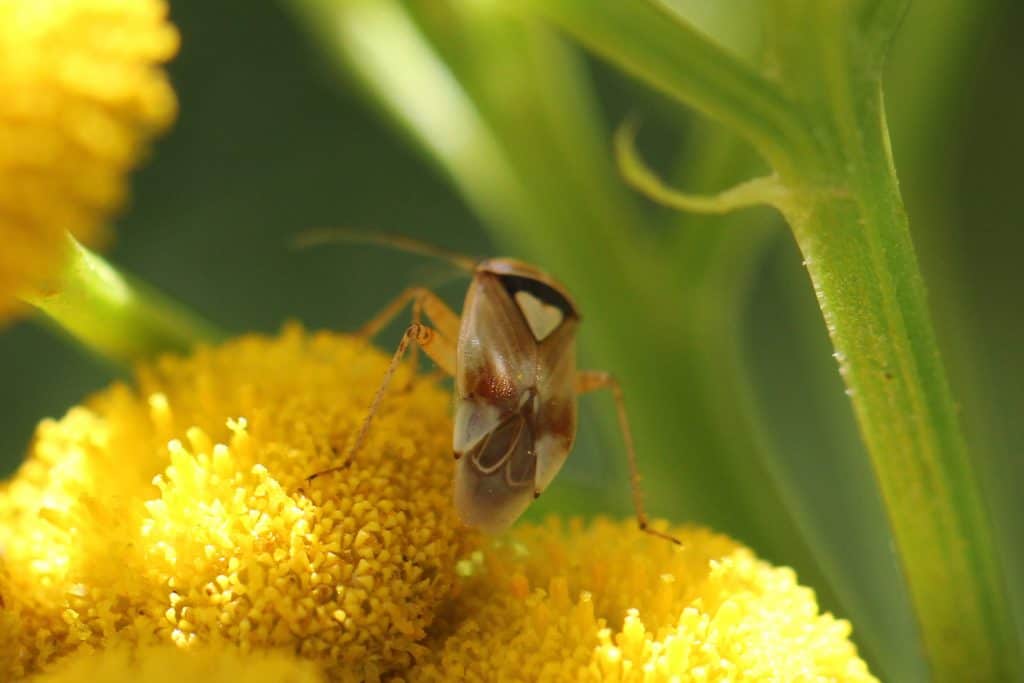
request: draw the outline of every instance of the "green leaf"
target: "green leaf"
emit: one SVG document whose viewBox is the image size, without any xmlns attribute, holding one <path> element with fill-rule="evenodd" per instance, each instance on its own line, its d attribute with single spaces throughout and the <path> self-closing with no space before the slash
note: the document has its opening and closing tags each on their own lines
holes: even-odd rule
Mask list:
<svg viewBox="0 0 1024 683">
<path fill-rule="evenodd" d="M 800 112 L 774 84 L 747 63 L 713 42 L 664 6 L 645 0 L 634 2 L 590 2 L 586 0 L 527 0 L 527 4 L 539 15 L 547 18 L 591 48 L 633 75 L 665 93 L 682 100 L 713 120 L 723 123 L 749 140 L 778 167 L 786 162 L 788 148 L 806 144 L 806 133 Z"/>
</svg>

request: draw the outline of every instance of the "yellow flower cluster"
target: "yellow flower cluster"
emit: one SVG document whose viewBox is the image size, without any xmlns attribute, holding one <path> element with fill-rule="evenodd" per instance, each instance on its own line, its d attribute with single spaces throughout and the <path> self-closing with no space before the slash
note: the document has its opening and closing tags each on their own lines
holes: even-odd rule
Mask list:
<svg viewBox="0 0 1024 683">
<path fill-rule="evenodd" d="M 54 671 L 33 678 L 33 683 L 178 683 L 182 681 L 195 681 L 199 683 L 322 683 L 325 677 L 314 663 L 283 652 L 243 652 L 233 648 L 183 650 L 173 646 L 153 646 L 132 650 L 126 647 L 115 647 L 97 656 L 87 653 L 72 656 Z"/>
<path fill-rule="evenodd" d="M 176 53 L 179 35 L 166 19 L 167 9 L 164 0 L 0 0 L 0 245 L 0 320 L 13 312 L 15 295 L 25 287 L 41 283 L 58 268 L 65 244 L 65 230 L 87 243 L 101 239 L 105 221 L 124 200 L 125 173 L 137 162 L 147 141 L 170 124 L 176 112 L 175 96 L 160 65 Z"/>
<path fill-rule="evenodd" d="M 400 370 L 363 448 L 343 470 L 306 484 L 307 475 L 341 462 L 389 359 L 355 339 L 290 328 L 277 338 L 249 335 L 185 359 L 168 357 L 140 370 L 136 388 L 114 385 L 58 420 L 41 423 L 28 459 L 14 479 L 0 488 L 0 680 L 77 681 L 163 681 L 184 676 L 210 681 L 493 680 L 751 681 L 755 680 L 874 681 L 848 639 L 849 625 L 818 612 L 812 591 L 798 586 L 791 570 L 772 568 L 727 538 L 699 529 L 678 529 L 682 549 L 638 532 L 630 522 L 521 527 L 507 538 L 482 545 L 480 536 L 460 526 L 453 508 L 448 400 L 441 388 Z"/>
<path fill-rule="evenodd" d="M 876 682 L 850 641 L 850 624 L 819 613 L 812 590 L 799 586 L 791 569 L 772 567 L 727 537 L 696 527 L 673 529 L 683 548 L 637 531 L 635 523 L 598 520 L 586 528 L 578 519 L 564 525 L 555 519 L 540 527 L 521 527 L 512 537 L 487 553 L 478 552 L 460 565 L 466 577 L 457 588 L 457 596 L 434 629 L 429 658 L 419 661 L 412 680 L 596 681 L 675 682 L 819 681 Z"/>
<path fill-rule="evenodd" d="M 424 652 L 425 629 L 454 585 L 456 562 L 476 536 L 459 527 L 451 500 L 452 470 L 447 396 L 431 383 L 417 383 L 385 403 L 365 446 L 347 469 L 306 485 L 306 476 L 339 463 L 389 360 L 354 340 L 289 329 L 278 339 L 246 337 L 186 359 L 167 358 L 140 372 L 138 391 L 118 385 L 70 411 L 63 420 L 41 423 L 29 458 L 15 479 L 0 492 L 0 543 L 10 574 L 5 609 L 17 619 L 18 639 L 5 659 L 8 677 L 37 671 L 81 648 L 100 649 L 123 641 L 145 645 L 170 642 L 182 647 L 231 644 L 247 649 L 288 650 L 335 673 L 361 677 L 403 668 Z"/>
</svg>

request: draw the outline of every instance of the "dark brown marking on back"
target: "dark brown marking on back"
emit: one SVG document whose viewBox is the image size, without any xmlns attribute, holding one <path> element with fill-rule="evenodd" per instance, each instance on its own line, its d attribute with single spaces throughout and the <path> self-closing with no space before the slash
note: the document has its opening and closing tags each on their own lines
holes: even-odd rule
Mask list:
<svg viewBox="0 0 1024 683">
<path fill-rule="evenodd" d="M 566 297 L 552 287 L 536 279 L 523 276 L 507 274 L 497 274 L 498 278 L 510 296 L 514 299 L 516 292 L 523 291 L 527 292 L 542 302 L 558 308 L 566 318 L 578 317 L 578 313 Z"/>
</svg>

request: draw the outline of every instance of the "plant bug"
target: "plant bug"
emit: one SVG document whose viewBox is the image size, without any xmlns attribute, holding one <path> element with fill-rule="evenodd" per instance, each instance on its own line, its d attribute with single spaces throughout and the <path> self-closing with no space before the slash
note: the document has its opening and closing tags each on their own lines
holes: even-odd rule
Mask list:
<svg viewBox="0 0 1024 683">
<path fill-rule="evenodd" d="M 412 322 L 406 329 L 343 464 L 311 475 L 307 481 L 345 469 L 362 447 L 391 378 L 410 346 L 423 350 L 443 372 L 454 378 L 455 406 L 453 453 L 457 462 L 454 492 L 455 507 L 464 524 L 495 534 L 509 528 L 552 481 L 571 452 L 577 429 L 577 396 L 603 389 L 612 391 L 630 468 L 632 496 L 639 529 L 678 544 L 679 540 L 649 526 L 642 499 L 633 440 L 620 385 L 611 374 L 601 371 L 577 371 L 575 353 L 576 333 L 582 317 L 567 290 L 552 277 L 532 265 L 510 258 L 490 258 L 479 261 L 406 238 L 331 230 L 306 233 L 298 243 L 303 246 L 339 240 L 369 242 L 443 258 L 468 274 L 471 278 L 460 317 L 434 293 L 422 287 L 408 287 L 356 333 L 367 340 L 377 334 L 411 302 Z M 424 315 L 433 323 L 433 328 L 422 321 Z"/>
</svg>

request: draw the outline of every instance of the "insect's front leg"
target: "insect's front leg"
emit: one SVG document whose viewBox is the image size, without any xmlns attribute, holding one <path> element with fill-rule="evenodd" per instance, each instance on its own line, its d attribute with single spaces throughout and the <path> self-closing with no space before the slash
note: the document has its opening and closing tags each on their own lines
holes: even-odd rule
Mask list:
<svg viewBox="0 0 1024 683">
<path fill-rule="evenodd" d="M 413 323 L 408 327 L 403 335 L 370 405 L 369 410 L 360 427 L 352 444 L 340 465 L 315 473 L 307 478 L 307 484 L 320 477 L 346 469 L 365 443 L 373 419 L 378 410 L 388 385 L 408 348 L 413 344 L 420 348 L 447 374 L 454 375 L 456 363 L 456 348 L 454 343 L 439 334 L 436 330 L 421 323 Z"/>
<path fill-rule="evenodd" d="M 408 287 L 356 332 L 356 336 L 369 340 L 375 336 L 397 316 L 408 302 L 412 301 L 412 324 L 420 324 L 424 314 L 434 324 L 439 334 L 453 343 L 458 339 L 459 317 L 439 297 L 429 290 L 422 287 Z M 418 366 L 418 348 L 413 346 L 411 362 L 414 374 Z"/>
<path fill-rule="evenodd" d="M 607 371 L 579 371 L 576 380 L 576 394 L 583 394 L 609 388 L 615 401 L 620 429 L 623 435 L 630 472 L 630 481 L 635 512 L 639 528 L 645 532 L 680 545 L 679 539 L 650 527 L 644 506 L 640 477 L 636 460 L 635 447 L 621 387 L 617 379 Z"/>
<path fill-rule="evenodd" d="M 442 335 L 452 340 L 457 338 L 459 326 L 459 317 L 436 295 L 426 288 L 415 286 L 404 290 L 371 319 L 356 331 L 356 336 L 368 339 L 373 338 L 397 316 L 408 302 L 413 301 L 414 322 L 422 322 L 414 318 L 421 312 L 431 320 Z"/>
</svg>

